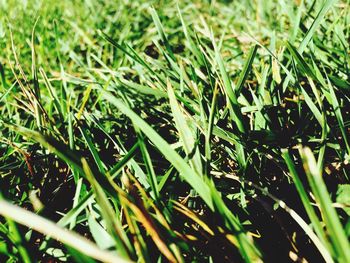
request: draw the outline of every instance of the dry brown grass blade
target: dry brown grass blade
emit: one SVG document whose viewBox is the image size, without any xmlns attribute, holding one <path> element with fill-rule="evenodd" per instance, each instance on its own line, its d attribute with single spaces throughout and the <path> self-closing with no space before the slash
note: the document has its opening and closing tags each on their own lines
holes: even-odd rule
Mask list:
<svg viewBox="0 0 350 263">
<path fill-rule="evenodd" d="M 142 200 L 140 198 L 137 193 L 137 189 L 125 175 L 122 178 L 124 184 L 128 190 L 130 195 L 135 199 L 135 203 L 131 201 L 129 197 L 125 193 L 119 195 L 120 199 L 124 205 L 124 209 L 130 209 L 138 221 L 143 225 L 147 232 L 149 234 L 161 253 L 171 262 L 181 262 L 183 261 L 171 252 L 167 243 L 161 235 L 161 231 L 156 225 L 152 218 L 147 211 L 144 205 Z"/>
</svg>

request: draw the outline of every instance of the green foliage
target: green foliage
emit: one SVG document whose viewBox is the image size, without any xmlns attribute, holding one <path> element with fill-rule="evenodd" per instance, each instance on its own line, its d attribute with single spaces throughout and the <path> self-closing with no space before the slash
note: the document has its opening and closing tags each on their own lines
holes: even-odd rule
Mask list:
<svg viewBox="0 0 350 263">
<path fill-rule="evenodd" d="M 350 73 L 349 68 L 350 10 L 349 1 L 260 1 L 127 1 L 24 1 L 0 1 L 0 71 L 0 190 L 0 262 L 70 261 L 83 262 L 285 262 L 294 261 L 323 262 L 349 262 L 350 252 L 349 182 L 350 178 Z"/>
</svg>

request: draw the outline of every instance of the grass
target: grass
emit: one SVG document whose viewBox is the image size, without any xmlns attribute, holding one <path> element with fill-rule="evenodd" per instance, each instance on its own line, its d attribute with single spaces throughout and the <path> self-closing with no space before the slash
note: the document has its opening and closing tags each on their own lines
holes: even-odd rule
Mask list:
<svg viewBox="0 0 350 263">
<path fill-rule="evenodd" d="M 0 262 L 299 262 L 350 262 L 349 182 L 350 178 L 350 81 L 349 76 L 350 2 L 343 0 L 308 1 L 118 1 L 0 1 L 0 112 L 0 179 Z"/>
</svg>

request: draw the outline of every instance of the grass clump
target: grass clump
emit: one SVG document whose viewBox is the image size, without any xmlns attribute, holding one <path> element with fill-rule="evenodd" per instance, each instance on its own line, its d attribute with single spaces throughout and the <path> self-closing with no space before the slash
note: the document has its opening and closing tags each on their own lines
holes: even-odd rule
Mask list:
<svg viewBox="0 0 350 263">
<path fill-rule="evenodd" d="M 39 261 L 118 262 L 350 262 L 349 184 L 350 162 L 349 129 L 350 118 L 349 68 L 350 10 L 348 1 L 129 1 L 44 1 L 0 1 L 0 10 L 5 15 L 0 18 L 0 72 L 1 80 L 0 97 L 1 155 L 0 246 L 1 262 L 34 262 Z"/>
</svg>

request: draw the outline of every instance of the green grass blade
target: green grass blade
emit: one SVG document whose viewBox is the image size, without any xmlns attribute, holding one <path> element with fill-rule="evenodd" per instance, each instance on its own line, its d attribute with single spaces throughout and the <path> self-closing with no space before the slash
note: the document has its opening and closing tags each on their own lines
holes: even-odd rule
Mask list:
<svg viewBox="0 0 350 263">
<path fill-rule="evenodd" d="M 249 74 L 251 70 L 254 59 L 255 58 L 258 47 L 258 45 L 254 45 L 250 50 L 244 66 L 237 83 L 236 86 L 235 90 L 236 94 L 240 94 L 242 89 Z"/>
<path fill-rule="evenodd" d="M 330 250 L 331 254 L 334 255 L 334 252 L 331 247 L 327 239 L 326 234 L 323 229 L 318 217 L 315 212 L 311 204 L 310 200 L 306 191 L 299 177 L 293 162 L 287 150 L 284 150 L 282 153 L 285 161 L 288 167 L 289 171 L 304 207 L 315 231 L 317 235 L 325 247 Z M 320 253 L 322 254 L 325 260 L 329 261 L 330 256 L 328 250 L 323 249 L 319 248 Z"/>
<path fill-rule="evenodd" d="M 3 200 L 0 200 L 0 214 L 13 220 L 19 223 L 59 241 L 74 248 L 79 251 L 86 255 L 101 261 L 110 263 L 115 262 L 131 262 L 117 255 L 117 254 L 106 251 L 100 249 L 93 243 L 89 240 L 75 233 L 76 232 L 69 231 L 56 225 L 55 223 L 48 220 L 24 209 L 11 204 L 7 201 Z"/>
<path fill-rule="evenodd" d="M 222 81 L 223 81 L 223 87 L 229 99 L 229 104 L 232 108 L 233 118 L 240 132 L 244 133 L 246 131 L 245 130 L 242 113 L 237 100 L 237 95 L 236 97 L 235 91 L 231 83 L 229 76 L 226 71 L 224 63 L 214 39 L 212 41 L 214 48 L 215 54 L 215 58 L 218 65 Z"/>
<path fill-rule="evenodd" d="M 194 133 L 189 126 L 187 121 L 178 103 L 173 89 L 171 85 L 170 81 L 168 81 L 168 92 L 169 100 L 173 115 L 177 130 L 179 134 L 180 139 L 187 156 L 191 156 L 190 161 L 192 167 L 198 174 L 202 174 L 203 170 L 202 171 L 202 166 L 200 154 L 196 146 L 195 142 Z"/>
<path fill-rule="evenodd" d="M 101 187 L 95 178 L 86 160 L 82 158 L 82 166 L 87 178 L 91 185 L 97 202 L 99 204 L 101 213 L 104 220 L 106 224 L 106 228 L 109 233 L 114 239 L 116 243 L 116 246 L 121 255 L 125 257 L 131 257 L 133 249 L 130 242 L 125 233 L 121 223 L 109 200 L 108 199 L 104 189 Z"/>
<path fill-rule="evenodd" d="M 87 130 L 83 127 L 79 127 L 79 128 L 84 139 L 95 161 L 98 168 L 101 173 L 105 173 L 106 171 L 106 167 L 102 161 L 98 153 L 98 151 L 93 143 L 93 140 Z"/>
<path fill-rule="evenodd" d="M 209 207 L 211 209 L 213 209 L 213 204 L 211 199 L 209 190 L 208 186 L 204 183 L 203 178 L 192 169 L 169 145 L 163 138 L 156 133 L 152 127 L 151 127 L 120 100 L 116 98 L 110 93 L 105 91 L 101 91 L 105 99 L 117 107 L 120 111 L 128 116 L 133 122 L 135 126 L 142 128 L 143 133 L 154 143 L 163 155 L 167 158 L 169 162 L 173 164 L 175 168 L 179 171 L 185 180 L 194 188 Z"/>
<path fill-rule="evenodd" d="M 315 33 L 317 28 L 321 23 L 323 21 L 324 17 L 328 11 L 337 1 L 338 0 L 326 0 L 323 4 L 320 10 L 314 20 L 312 24 L 308 30 L 304 38 L 298 48 L 298 52 L 301 54 L 303 53 L 307 46 L 310 41 Z"/>
<path fill-rule="evenodd" d="M 241 233 L 242 228 L 239 222 L 226 206 L 222 199 L 219 196 L 219 192 L 215 195 L 212 193 L 217 191 L 214 186 L 210 186 L 205 182 L 203 177 L 194 170 L 182 159 L 158 133 L 120 100 L 116 98 L 110 93 L 105 91 L 101 91 L 105 99 L 117 107 L 120 111 L 131 119 L 136 126 L 141 127 L 143 132 L 156 146 L 164 156 L 180 173 L 184 179 L 198 194 L 205 202 L 210 209 L 213 210 L 219 206 L 222 213 L 226 217 L 230 218 L 231 226 L 233 231 L 238 231 L 240 243 L 239 249 L 246 262 L 252 262 L 252 259 L 259 258 L 259 256 L 252 241 L 245 235 Z"/>
<path fill-rule="evenodd" d="M 336 257 L 339 262 L 347 262 L 350 257 L 350 243 L 340 222 L 337 213 L 332 204 L 329 193 L 324 182 L 321 174 L 318 168 L 316 161 L 312 152 L 309 148 L 305 148 L 300 150 L 304 168 L 309 182 L 314 195 L 322 213 L 331 242 L 332 240 L 333 248 L 336 253 Z"/>
</svg>

